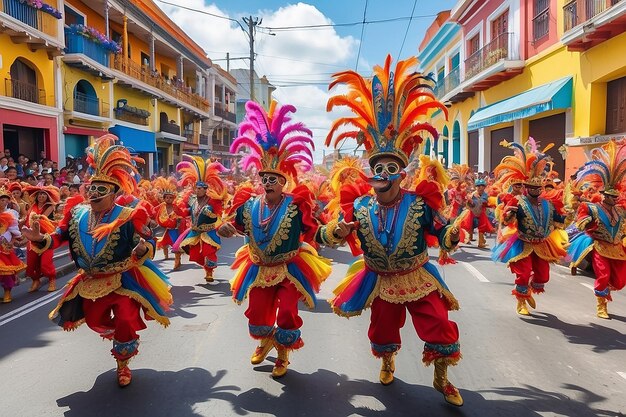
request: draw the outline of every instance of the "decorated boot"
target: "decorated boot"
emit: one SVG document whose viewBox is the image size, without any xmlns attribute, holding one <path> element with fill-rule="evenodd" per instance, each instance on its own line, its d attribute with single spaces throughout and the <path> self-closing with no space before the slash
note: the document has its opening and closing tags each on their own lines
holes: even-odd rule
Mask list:
<svg viewBox="0 0 626 417">
<path fill-rule="evenodd" d="M 597 317 L 599 318 L 606 319 L 610 319 L 610 317 L 608 313 L 608 302 L 607 298 L 603 297 L 597 297 L 599 296 L 596 297 L 597 301 Z"/>
<path fill-rule="evenodd" d="M 435 389 L 443 394 L 445 401 L 452 405 L 459 406 L 463 406 L 463 400 L 458 389 L 447 379 L 447 369 L 448 365 L 446 362 L 446 358 L 439 358 L 434 361 L 434 368 L 435 366 L 433 385 Z"/>
<path fill-rule="evenodd" d="M 118 385 L 123 388 L 127 386 L 131 383 L 132 375 L 128 365 L 129 360 L 138 353 L 139 339 L 135 339 L 127 342 L 118 342 L 117 340 L 113 340 L 113 347 L 111 351 L 113 356 L 117 362 L 117 372 L 116 370 Z"/>
<path fill-rule="evenodd" d="M 288 367 L 289 363 L 289 349 L 284 347 L 279 344 L 276 345 L 278 357 L 273 368 L 271 373 L 272 377 L 276 379 L 284 376 L 287 372 Z"/>
<path fill-rule="evenodd" d="M 29 293 L 37 291 L 40 288 L 41 284 L 40 279 L 33 279 L 32 282 L 32 284 L 28 291 Z"/>
<path fill-rule="evenodd" d="M 118 384 L 122 389 L 130 384 L 132 379 L 132 375 L 131 371 L 128 366 L 129 359 L 125 360 L 119 360 L 118 358 L 117 363 L 117 372 L 116 370 L 117 376 Z"/>
<path fill-rule="evenodd" d="M 273 340 L 272 336 L 261 339 L 259 344 L 256 348 L 251 358 L 251 364 L 256 365 L 262 363 L 265 359 L 274 346 Z"/>
<path fill-rule="evenodd" d="M 395 365 L 395 358 L 396 352 L 388 352 L 381 357 L 382 361 L 380 373 L 379 378 L 380 382 L 384 385 L 388 385 L 392 383 L 394 379 Z"/>
<path fill-rule="evenodd" d="M 54 277 L 50 277 L 49 280 L 47 291 L 50 292 L 56 291 L 56 278 Z"/>
<path fill-rule="evenodd" d="M 177 252 L 176 254 L 175 252 L 175 259 L 173 269 L 175 271 L 179 270 L 181 266 L 181 253 Z"/>
<path fill-rule="evenodd" d="M 12 301 L 11 294 L 11 289 L 5 289 L 4 292 L 3 301 L 1 302 L 5 303 L 8 303 Z"/>
</svg>

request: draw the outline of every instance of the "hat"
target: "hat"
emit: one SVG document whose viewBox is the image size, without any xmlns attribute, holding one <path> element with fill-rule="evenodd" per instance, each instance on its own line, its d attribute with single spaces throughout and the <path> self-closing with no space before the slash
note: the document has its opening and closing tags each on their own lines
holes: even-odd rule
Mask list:
<svg viewBox="0 0 626 417">
<path fill-rule="evenodd" d="M 440 109 L 447 118 L 447 108 L 435 98 L 433 91 L 436 82 L 429 76 L 425 76 L 415 71 L 418 62 L 416 56 L 396 63 L 395 72 L 391 72 L 392 57 L 388 54 L 384 67 L 375 66 L 373 79 L 364 78 L 355 71 L 350 70 L 334 74 L 329 89 L 339 84 L 348 84 L 348 94 L 336 95 L 328 100 L 327 111 L 331 111 L 336 106 L 346 106 L 354 113 L 356 117 L 342 117 L 335 120 L 326 138 L 326 147 L 332 144 L 336 147 L 346 139 L 355 139 L 358 145 L 364 144 L 371 167 L 380 157 L 391 156 L 407 166 L 410 156 L 423 142 L 423 133 L 430 135 L 436 141 L 439 135 L 436 129 L 426 121 L 434 110 Z M 356 130 L 343 131 L 337 134 L 337 130 L 346 124 Z"/>
<path fill-rule="evenodd" d="M 131 156 L 127 148 L 119 144 L 118 138 L 111 134 L 106 134 L 96 140 L 93 146 L 87 149 L 87 159 L 90 169 L 90 182 L 105 182 L 116 186 L 128 194 L 133 194 L 137 187 L 137 182 L 135 176 L 138 173 L 135 164 L 138 161 L 144 163 L 143 159 Z"/>
<path fill-rule="evenodd" d="M 313 165 L 313 153 L 314 147 L 312 131 L 300 122 L 293 123 L 288 113 L 295 113 L 296 109 L 293 105 L 287 104 L 278 107 L 276 101 L 272 101 L 268 112 L 256 102 L 248 101 L 246 105 L 246 119 L 240 124 L 239 129 L 240 136 L 235 139 L 231 145 L 230 152 L 235 153 L 244 148 L 248 148 L 251 153 L 242 159 L 241 163 L 244 170 L 255 167 L 262 173 L 274 173 L 296 182 L 298 175 L 298 170 L 309 171 Z"/>
<path fill-rule="evenodd" d="M 36 203 L 36 196 L 41 192 L 45 193 L 48 197 L 51 202 L 57 204 L 60 200 L 60 196 L 59 191 L 57 187 L 50 185 L 52 186 L 28 186 L 23 189 L 28 194 L 32 204 Z"/>
<path fill-rule="evenodd" d="M 611 139 L 610 141 L 591 151 L 591 160 L 587 162 L 579 169 L 576 179 L 577 185 L 582 189 L 590 186 L 600 190 L 600 192 L 606 195 L 617 197 L 626 190 L 626 162 L 626 141 L 622 140 L 618 141 Z"/>
<path fill-rule="evenodd" d="M 476 179 L 474 183 L 475 186 L 485 186 L 487 185 L 485 179 L 479 178 L 480 179 Z"/>
<path fill-rule="evenodd" d="M 1 186 L 0 187 L 0 198 L 4 197 L 11 198 L 10 191 L 3 185 Z"/>
<path fill-rule="evenodd" d="M 542 187 L 548 165 L 551 161 L 551 157 L 544 153 L 554 145 L 549 143 L 542 151 L 539 151 L 537 142 L 530 136 L 527 141 L 523 144 L 503 140 L 499 145 L 512 149 L 515 155 L 506 155 L 494 170 L 497 180 L 497 185 L 502 186 L 503 189 L 512 184 L 518 183 L 522 183 L 530 187 Z"/>
<path fill-rule="evenodd" d="M 163 196 L 168 195 L 177 195 L 177 186 L 176 181 L 172 178 L 167 179 L 163 177 L 159 177 L 154 180 L 153 184 L 154 188 L 158 190 Z"/>
<path fill-rule="evenodd" d="M 220 173 L 228 171 L 225 167 L 218 162 L 215 162 L 210 159 L 204 160 L 199 156 L 195 156 L 183 154 L 181 162 L 177 164 L 176 169 L 181 175 L 180 185 L 185 186 L 192 185 L 209 189 L 209 197 L 223 200 L 227 194 L 227 190 L 226 186 L 219 176 Z"/>
</svg>

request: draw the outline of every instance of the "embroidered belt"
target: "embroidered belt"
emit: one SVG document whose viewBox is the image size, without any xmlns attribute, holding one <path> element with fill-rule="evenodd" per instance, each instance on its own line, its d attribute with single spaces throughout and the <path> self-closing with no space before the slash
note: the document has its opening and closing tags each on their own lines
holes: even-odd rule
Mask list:
<svg viewBox="0 0 626 417">
<path fill-rule="evenodd" d="M 525 242 L 530 243 L 539 243 L 543 242 L 548 238 L 546 237 L 531 237 L 519 235 L 519 239 Z"/>
<path fill-rule="evenodd" d="M 194 226 L 190 229 L 193 231 L 198 232 L 207 232 L 211 230 L 215 229 L 216 224 L 214 223 L 210 224 L 203 224 L 198 226 Z"/>
<path fill-rule="evenodd" d="M 417 270 L 423 266 L 428 260 L 428 254 L 426 250 L 412 259 L 405 259 L 410 262 L 410 267 L 408 268 L 397 270 L 379 270 L 374 267 L 369 263 L 367 258 L 364 257 L 367 268 L 381 276 L 386 277 L 390 277 L 404 275 L 411 273 Z"/>
<path fill-rule="evenodd" d="M 96 299 L 104 296 L 118 289 L 121 285 L 121 278 L 122 274 L 118 272 L 109 274 L 89 274 L 83 271 L 78 271 L 84 274 L 77 284 L 78 292 L 83 298 L 92 299 Z"/>
<path fill-rule="evenodd" d="M 268 266 L 266 267 L 276 266 L 287 263 L 292 259 L 298 255 L 300 249 L 293 250 L 289 252 L 283 253 L 278 254 L 273 256 L 267 256 L 261 252 L 252 248 L 252 246 L 249 247 L 250 258 L 254 264 L 261 266 Z"/>
</svg>

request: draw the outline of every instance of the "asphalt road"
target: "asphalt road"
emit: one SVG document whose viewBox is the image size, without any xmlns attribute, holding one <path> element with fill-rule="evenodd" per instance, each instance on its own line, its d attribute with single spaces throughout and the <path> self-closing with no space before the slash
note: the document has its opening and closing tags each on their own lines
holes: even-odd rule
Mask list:
<svg viewBox="0 0 626 417">
<path fill-rule="evenodd" d="M 333 259 L 334 272 L 323 286 L 317 309 L 302 311 L 304 347 L 292 355 L 288 375 L 276 381 L 269 377 L 275 352 L 261 365 L 253 366 L 248 362 L 256 343 L 248 337 L 244 306 L 235 305 L 230 297 L 228 279 L 233 275 L 228 267 L 242 240 L 230 239 L 223 245 L 214 285 L 203 284 L 203 270 L 189 264 L 170 275 L 175 305 L 171 313 L 172 324 L 165 330 L 153 322 L 141 334 L 140 354 L 132 361 L 133 383 L 125 389 L 117 388 L 109 341 L 103 341 L 85 326 L 66 334 L 46 318 L 61 293 L 27 293 L 27 281 L 14 290 L 14 302 L 0 306 L 0 415 L 7 416 L 349 416 L 617 416 L 626 414 L 626 293 L 616 293 L 608 308 L 613 320 L 596 319 L 591 277 L 570 275 L 568 270 L 555 266 L 546 293 L 536 297 L 538 305 L 529 318 L 516 315 L 510 271 L 489 259 L 489 252 L 463 246 L 456 256 L 460 263 L 444 267 L 445 280 L 461 303 L 461 310 L 450 315 L 460 325 L 463 360 L 448 373 L 451 380 L 460 389 L 466 404 L 460 409 L 446 404 L 432 386 L 432 367 L 426 369 L 421 362 L 422 342 L 417 338 L 409 320 L 403 330 L 403 347 L 397 358 L 396 382 L 386 387 L 378 383 L 379 361 L 371 357 L 367 335 L 369 312 L 349 320 L 333 315 L 326 301 L 354 258 L 347 250 L 323 250 L 324 255 Z M 174 261 L 158 257 L 156 261 L 168 273 Z"/>
</svg>

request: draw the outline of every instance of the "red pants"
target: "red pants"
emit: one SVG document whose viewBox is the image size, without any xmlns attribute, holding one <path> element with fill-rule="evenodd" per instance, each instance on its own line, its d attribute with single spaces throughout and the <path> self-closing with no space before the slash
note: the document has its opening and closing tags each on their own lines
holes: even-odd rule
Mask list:
<svg viewBox="0 0 626 417">
<path fill-rule="evenodd" d="M 206 269 L 212 270 L 217 267 L 217 248 L 202 241 L 197 244 L 189 247 L 189 256 L 191 261 L 196 263 L 202 266 Z"/>
<path fill-rule="evenodd" d="M 400 304 L 389 303 L 378 297 L 374 299 L 371 308 L 371 318 L 368 336 L 372 344 L 380 346 L 396 345 L 400 346 L 401 342 L 400 329 L 404 326 L 406 317 L 406 309 L 410 314 L 418 337 L 427 343 L 441 345 L 450 345 L 458 342 L 459 334 L 457 324 L 448 319 L 448 309 L 444 301 L 439 295 L 437 291 L 434 291 L 427 296 L 416 301 Z"/>
<path fill-rule="evenodd" d="M 27 250 L 27 264 L 26 275 L 35 280 L 40 279 L 43 275 L 51 279 L 56 279 L 56 270 L 53 261 L 54 250 L 50 249 L 45 251 L 40 255 L 32 250 Z"/>
<path fill-rule="evenodd" d="M 528 286 L 531 279 L 532 279 L 533 283 L 542 285 L 549 281 L 550 266 L 549 262 L 542 259 L 533 251 L 529 256 L 509 264 L 511 271 L 516 275 L 515 284 L 521 286 Z"/>
<path fill-rule="evenodd" d="M 303 322 L 298 313 L 298 302 L 301 296 L 298 290 L 289 280 L 285 279 L 280 284 L 269 287 L 256 287 L 250 290 L 249 297 L 249 306 L 245 313 L 250 325 L 255 326 L 272 326 L 277 325 L 280 329 L 291 330 L 299 329 Z"/>
<path fill-rule="evenodd" d="M 606 258 L 594 250 L 592 253 L 592 266 L 596 277 L 594 285 L 594 289 L 597 291 L 602 292 L 609 288 L 616 290 L 621 290 L 626 284 L 626 261 Z"/>
<path fill-rule="evenodd" d="M 145 329 L 146 326 L 140 315 L 140 304 L 136 301 L 129 297 L 114 293 L 111 293 L 103 297 L 93 300 L 83 299 L 83 308 L 86 322 L 89 327 L 104 337 L 108 338 L 112 338 L 119 342 L 127 342 L 138 338 L 137 331 Z"/>
</svg>

